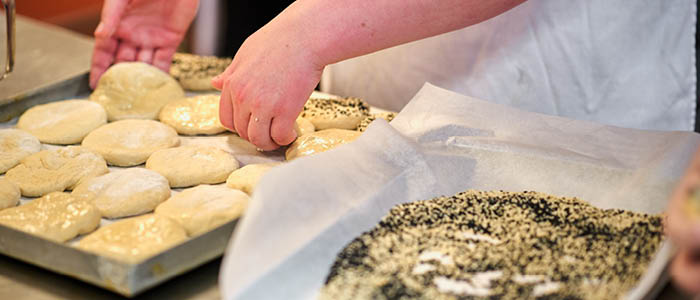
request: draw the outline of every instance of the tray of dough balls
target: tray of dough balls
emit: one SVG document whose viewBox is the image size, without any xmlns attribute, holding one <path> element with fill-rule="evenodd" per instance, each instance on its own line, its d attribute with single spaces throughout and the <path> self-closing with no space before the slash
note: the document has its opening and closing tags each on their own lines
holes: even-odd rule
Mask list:
<svg viewBox="0 0 700 300">
<path fill-rule="evenodd" d="M 392 119 L 395 114 L 369 108 L 361 99 L 340 97 L 314 92 L 296 122 L 297 140 L 288 147 L 269 152 L 262 152 L 236 134 L 226 131 L 218 121 L 218 94 L 201 82 L 207 82 L 229 63 L 224 59 L 176 54 L 170 75 L 143 63 L 121 63 L 110 68 L 100 80 L 96 89 L 90 95 L 79 95 L 74 99 L 60 99 L 31 108 L 9 122 L 0 123 L 0 253 L 129 296 L 133 296 L 222 255 L 237 221 L 244 213 L 256 183 L 268 170 L 289 160 L 322 152 L 356 139 L 375 118 Z"/>
</svg>

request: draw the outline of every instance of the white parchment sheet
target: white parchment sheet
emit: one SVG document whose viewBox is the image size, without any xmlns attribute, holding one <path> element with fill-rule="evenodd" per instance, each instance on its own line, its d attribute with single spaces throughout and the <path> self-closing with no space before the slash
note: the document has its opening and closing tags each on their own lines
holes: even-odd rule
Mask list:
<svg viewBox="0 0 700 300">
<path fill-rule="evenodd" d="M 658 213 L 664 210 L 667 198 L 700 143 L 700 135 L 688 132 L 667 132 L 624 129 L 587 122 L 526 112 L 468 97 L 426 84 L 390 125 L 382 120 L 376 122 L 355 142 L 315 156 L 302 158 L 272 170 L 259 184 L 245 217 L 239 223 L 222 265 L 220 284 L 224 299 L 314 299 L 339 251 L 353 238 L 370 229 L 396 204 L 454 194 L 468 189 L 517 191 L 532 190 L 562 196 L 578 197 L 602 208 L 622 208 L 640 212 Z M 671 252 L 667 244 L 631 298 L 642 298 L 657 281 Z"/>
</svg>

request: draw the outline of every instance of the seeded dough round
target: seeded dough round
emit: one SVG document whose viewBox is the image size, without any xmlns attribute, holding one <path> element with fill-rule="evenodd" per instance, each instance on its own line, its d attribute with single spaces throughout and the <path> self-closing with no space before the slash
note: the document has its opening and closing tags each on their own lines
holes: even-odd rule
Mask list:
<svg viewBox="0 0 700 300">
<path fill-rule="evenodd" d="M 16 206 L 19 202 L 20 197 L 21 193 L 18 187 L 8 180 L 4 178 L 0 178 L 0 210 L 7 208 Z"/>
<path fill-rule="evenodd" d="M 166 73 L 148 64 L 140 62 L 126 62 L 113 65 L 101 77 L 95 90 L 90 96 L 90 100 L 101 104 L 106 110 L 109 121 L 128 119 L 156 119 L 162 107 L 169 102 L 183 98 L 185 94 L 178 82 Z"/>
<path fill-rule="evenodd" d="M 183 88 L 192 91 L 206 91 L 215 90 L 211 83 L 213 78 L 223 72 L 231 64 L 232 58 L 221 58 L 210 56 L 203 56 L 181 53 L 176 53 L 173 57 L 170 73 L 173 77 L 179 81 Z"/>
<path fill-rule="evenodd" d="M 37 138 L 30 134 L 24 131 L 16 129 L 4 129 L 0 131 L 0 174 L 4 173 L 11 168 L 16 166 L 24 158 L 41 150 L 41 144 Z"/>
<path fill-rule="evenodd" d="M 201 234 L 239 217 L 244 211 L 247 206 L 249 199 L 248 195 L 238 190 L 233 189 L 220 185 L 215 186 L 209 185 L 200 185 L 193 188 L 187 189 L 173 196 L 169 199 L 158 206 L 155 211 L 155 214 L 166 216 L 180 223 L 185 229 L 190 237 Z"/>
<path fill-rule="evenodd" d="M 107 117 L 105 110 L 100 104 L 85 100 L 67 100 L 35 106 L 26 111 L 19 119 L 17 127 L 30 133 L 38 138 L 41 142 L 53 144 L 73 144 L 81 142 L 84 137 L 91 131 L 106 123 Z"/>
<path fill-rule="evenodd" d="M 174 128 L 178 133 L 186 135 L 194 135 L 203 134 L 210 135 L 220 133 L 226 130 L 219 121 L 219 100 L 220 96 L 216 94 L 211 94 L 179 99 L 164 106 L 159 115 L 160 121 Z"/>
<path fill-rule="evenodd" d="M 274 167 L 280 165 L 280 163 L 267 163 L 265 164 L 253 164 L 247 165 L 231 173 L 226 181 L 226 185 L 231 188 L 240 190 L 250 195 L 253 191 L 257 184 L 264 174 Z"/>
<path fill-rule="evenodd" d="M 81 183 L 91 178 L 107 173 L 108 169 L 105 161 L 100 155 L 81 146 L 69 146 L 67 147 L 41 151 L 24 158 L 21 163 L 7 172 L 5 177 L 20 188 L 22 196 L 35 197 L 58 191 L 71 190 Z"/>
<path fill-rule="evenodd" d="M 83 140 L 82 145 L 102 155 L 108 163 L 118 166 L 132 166 L 144 163 L 153 152 L 179 145 L 180 141 L 176 131 L 170 127 L 157 121 L 147 120 L 123 120 L 107 124 L 93 131 Z"/>
<path fill-rule="evenodd" d="M 200 184 L 214 184 L 224 182 L 229 174 L 239 167 L 237 160 L 229 153 L 213 146 L 203 146 L 191 145 L 161 150 L 154 152 L 146 163 L 146 168 L 157 172 L 164 176 L 169 182 L 171 187 L 183 187 L 192 186 Z"/>
<path fill-rule="evenodd" d="M 103 216 L 109 218 L 117 218 L 137 215 L 153 211 L 158 205 L 170 197 L 170 190 L 168 182 L 166 178 L 156 172 L 141 168 L 129 168 L 129 169 L 113 172 L 97 177 L 93 178 L 82 183 L 73 190 L 72 195 L 78 199 L 89 201 L 95 205 L 100 211 Z"/>
<path fill-rule="evenodd" d="M 312 122 L 316 130 L 321 130 L 333 128 L 342 129 L 355 130 L 361 121 L 369 115 L 369 107 L 365 102 L 360 99 L 355 98 L 333 99 L 328 99 L 310 98 L 306 103 L 300 116 Z"/>
<path fill-rule="evenodd" d="M 307 156 L 327 151 L 340 145 L 351 142 L 358 138 L 361 134 L 360 132 L 352 130 L 336 129 L 326 129 L 299 137 L 295 142 L 290 145 L 286 152 L 286 159 L 291 160 L 300 157 Z"/>
<path fill-rule="evenodd" d="M 77 243 L 77 248 L 130 263 L 137 263 L 166 250 L 182 242 L 187 239 L 187 234 L 183 227 L 170 218 L 153 214 L 149 214 L 125 219 L 100 228 Z"/>
<path fill-rule="evenodd" d="M 298 117 L 295 122 L 295 131 L 297 135 L 297 137 L 303 136 L 303 135 L 315 132 L 315 127 L 312 122 L 304 118 L 300 117 Z"/>
</svg>

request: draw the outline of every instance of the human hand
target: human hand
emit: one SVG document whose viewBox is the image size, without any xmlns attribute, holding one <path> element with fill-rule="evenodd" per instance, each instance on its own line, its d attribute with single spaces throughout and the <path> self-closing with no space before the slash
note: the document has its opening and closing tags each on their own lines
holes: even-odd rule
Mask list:
<svg viewBox="0 0 700 300">
<path fill-rule="evenodd" d="M 90 73 L 90 86 L 94 89 L 101 75 L 114 63 L 126 61 L 139 61 L 151 64 L 168 73 L 172 57 L 185 34 L 196 13 L 198 5 L 198 0 L 106 0 L 103 5 L 101 21 L 95 32 L 95 42 Z"/>
</svg>

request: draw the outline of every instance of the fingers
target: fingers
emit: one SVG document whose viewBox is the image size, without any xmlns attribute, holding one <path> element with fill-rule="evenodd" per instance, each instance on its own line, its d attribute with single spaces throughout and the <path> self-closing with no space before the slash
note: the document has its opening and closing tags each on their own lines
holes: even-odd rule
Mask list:
<svg viewBox="0 0 700 300">
<path fill-rule="evenodd" d="M 170 66 L 172 62 L 172 58 L 176 50 L 175 48 L 160 48 L 155 50 L 153 58 L 152 64 L 156 67 L 167 73 L 169 72 Z"/>
<path fill-rule="evenodd" d="M 248 125 L 250 121 L 250 111 L 247 105 L 241 105 L 241 103 L 236 103 L 240 101 L 233 99 L 233 105 L 234 127 L 237 133 L 245 140 L 249 140 L 248 131 Z"/>
<path fill-rule="evenodd" d="M 679 287 L 688 292 L 695 294 L 700 293 L 700 252 L 692 252 L 687 249 L 683 249 L 677 254 L 672 263 L 671 268 L 671 275 L 674 279 L 674 281 Z"/>
<path fill-rule="evenodd" d="M 227 129 L 235 132 L 235 129 L 233 121 L 233 107 L 230 95 L 230 93 L 222 92 L 220 99 L 219 108 L 219 119 L 221 124 Z"/>
<path fill-rule="evenodd" d="M 294 129 L 295 119 L 285 115 L 285 116 L 280 115 L 273 118 L 271 123 L 270 134 L 272 140 L 278 145 L 289 145 L 298 137 Z"/>
<path fill-rule="evenodd" d="M 114 61 L 118 44 L 116 40 L 111 38 L 97 38 L 95 41 L 91 65 L 90 76 L 90 84 L 91 88 L 95 88 L 100 77 Z"/>
<path fill-rule="evenodd" d="M 137 52 L 138 54 L 138 49 L 133 45 L 126 43 L 123 42 L 119 44 L 116 54 L 116 62 L 131 62 L 136 60 Z"/>
<path fill-rule="evenodd" d="M 224 85 L 225 79 L 229 77 L 233 72 L 234 68 L 234 63 L 232 62 L 226 69 L 225 71 L 213 78 L 211 82 L 212 86 L 218 90 L 222 90 Z"/>
<path fill-rule="evenodd" d="M 275 150 L 280 147 L 270 138 L 270 126 L 272 119 L 268 116 L 263 116 L 255 115 L 250 117 L 248 128 L 248 133 L 249 141 L 253 144 L 260 149 L 267 151 Z"/>
<path fill-rule="evenodd" d="M 142 62 L 149 64 L 151 64 L 153 60 L 154 50 L 150 48 L 144 48 L 140 49 L 137 55 L 136 60 Z"/>
<path fill-rule="evenodd" d="M 124 13 L 129 2 L 128 0 L 108 0 L 104 2 L 102 10 L 100 23 L 95 31 L 95 38 L 108 38 L 112 36 L 116 31 L 119 25 L 121 19 Z"/>
</svg>

